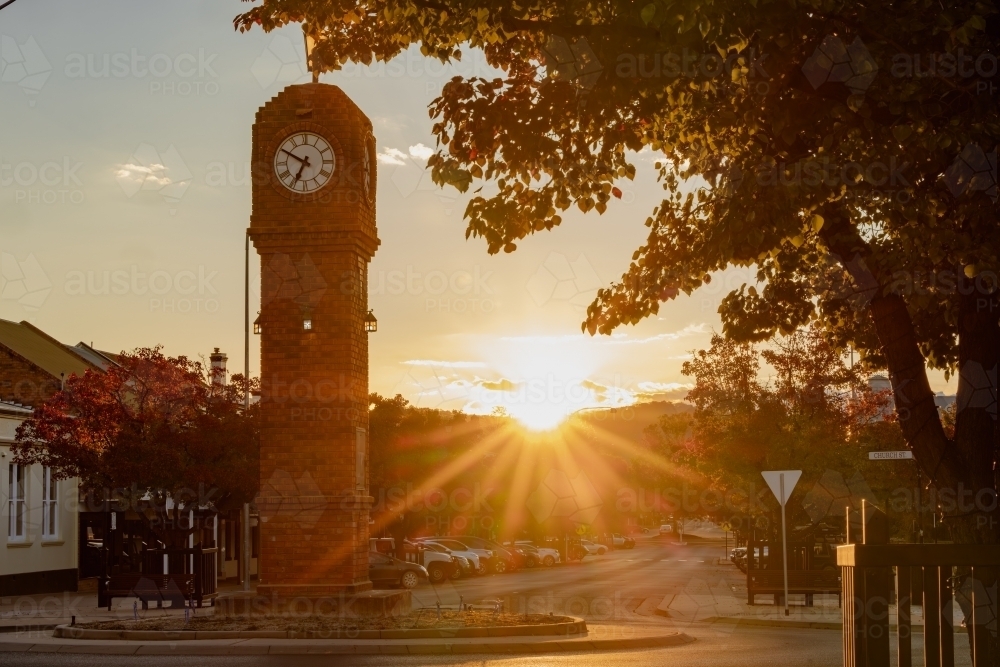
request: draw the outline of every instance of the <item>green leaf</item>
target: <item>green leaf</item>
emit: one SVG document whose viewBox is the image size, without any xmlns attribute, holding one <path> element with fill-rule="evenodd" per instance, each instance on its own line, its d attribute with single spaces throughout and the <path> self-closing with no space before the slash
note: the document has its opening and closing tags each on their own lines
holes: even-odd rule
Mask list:
<svg viewBox="0 0 1000 667">
<path fill-rule="evenodd" d="M 640 15 L 642 20 L 644 24 L 649 25 L 656 13 L 656 7 L 655 3 L 650 3 L 645 6 L 641 11 Z"/>
<path fill-rule="evenodd" d="M 711 28 L 711 21 L 703 15 L 699 21 L 699 30 L 703 38 L 707 35 Z"/>
<path fill-rule="evenodd" d="M 895 138 L 901 143 L 905 141 L 912 133 L 912 128 L 907 125 L 897 125 L 892 128 L 892 133 Z"/>
</svg>

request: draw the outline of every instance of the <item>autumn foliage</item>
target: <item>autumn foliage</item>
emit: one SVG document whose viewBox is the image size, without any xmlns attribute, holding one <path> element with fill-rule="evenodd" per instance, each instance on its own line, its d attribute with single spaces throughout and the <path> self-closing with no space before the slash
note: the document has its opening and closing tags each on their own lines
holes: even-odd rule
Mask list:
<svg viewBox="0 0 1000 667">
<path fill-rule="evenodd" d="M 214 507 L 221 510 L 250 501 L 257 491 L 259 474 L 259 418 L 256 406 L 244 411 L 244 393 L 251 388 L 242 375 L 235 375 L 228 384 L 197 362 L 184 357 L 166 357 L 158 346 L 121 354 L 108 372 L 88 370 L 82 377 L 74 375 L 66 381 L 64 389 L 36 409 L 33 416 L 19 427 L 12 450 L 18 463 L 50 466 L 58 478 L 79 477 L 81 488 L 90 502 L 112 502 L 118 508 L 138 511 L 151 520 L 172 508 Z"/>
</svg>

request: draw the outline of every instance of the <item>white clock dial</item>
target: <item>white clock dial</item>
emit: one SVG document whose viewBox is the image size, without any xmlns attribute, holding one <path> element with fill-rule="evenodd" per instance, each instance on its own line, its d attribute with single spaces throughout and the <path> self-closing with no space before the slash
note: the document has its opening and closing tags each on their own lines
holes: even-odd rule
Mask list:
<svg viewBox="0 0 1000 667">
<path fill-rule="evenodd" d="M 320 189 L 330 180 L 334 173 L 336 165 L 334 150 L 328 141 L 319 135 L 311 132 L 298 132 L 289 136 L 279 145 L 274 158 L 274 169 L 276 177 L 286 189 L 298 193 L 309 193 Z"/>
</svg>

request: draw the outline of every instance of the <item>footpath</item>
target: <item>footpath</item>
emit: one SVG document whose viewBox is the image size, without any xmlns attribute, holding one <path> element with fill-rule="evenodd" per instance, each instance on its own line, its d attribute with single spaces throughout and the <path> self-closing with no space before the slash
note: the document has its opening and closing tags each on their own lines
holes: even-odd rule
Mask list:
<svg viewBox="0 0 1000 667">
<path fill-rule="evenodd" d="M 681 593 L 666 595 L 657 602 L 647 600 L 645 605 L 653 614 L 671 619 L 681 628 L 687 623 L 794 628 L 832 629 L 841 630 L 843 622 L 842 612 L 836 595 L 814 595 L 814 606 L 806 607 L 804 595 L 790 595 L 789 616 L 784 616 L 784 607 L 772 604 L 770 595 L 757 596 L 755 605 L 747 604 L 745 575 L 732 565 L 733 572 L 728 572 L 722 577 L 691 582 Z M 914 633 L 923 633 L 922 609 L 918 606 L 911 606 L 911 628 Z M 966 632 L 962 625 L 964 617 L 957 603 L 953 608 L 955 632 Z M 890 626 L 895 627 L 896 605 L 889 605 Z"/>
</svg>

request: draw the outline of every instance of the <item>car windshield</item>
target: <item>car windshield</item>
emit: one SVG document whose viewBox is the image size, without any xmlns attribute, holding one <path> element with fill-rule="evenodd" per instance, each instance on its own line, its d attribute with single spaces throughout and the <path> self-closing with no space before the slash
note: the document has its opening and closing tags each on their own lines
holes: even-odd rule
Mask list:
<svg viewBox="0 0 1000 667">
<path fill-rule="evenodd" d="M 466 551 L 470 549 L 464 544 L 460 542 L 452 540 L 438 540 L 437 543 L 442 545 L 450 549 L 455 550 Z"/>
</svg>

